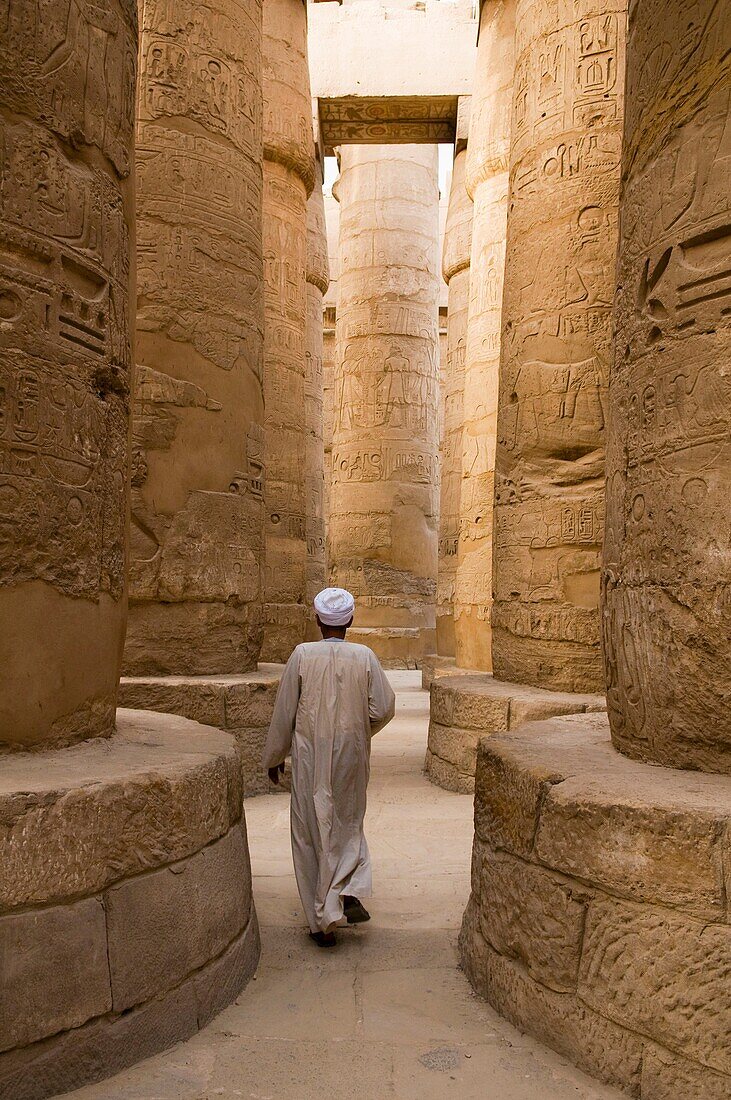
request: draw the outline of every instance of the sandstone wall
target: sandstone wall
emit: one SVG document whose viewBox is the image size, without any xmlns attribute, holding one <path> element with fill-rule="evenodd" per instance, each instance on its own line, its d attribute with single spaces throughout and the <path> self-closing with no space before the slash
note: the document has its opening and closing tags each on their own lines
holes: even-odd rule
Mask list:
<svg viewBox="0 0 731 1100">
<path fill-rule="evenodd" d="M 460 515 L 460 499 L 462 479 L 462 442 L 464 381 L 470 278 L 470 253 L 472 230 L 472 203 L 465 186 L 466 149 L 455 156 L 445 230 L 442 260 L 442 273 L 448 285 L 447 329 L 446 352 L 442 359 L 440 372 L 444 399 L 441 454 L 440 523 L 436 618 L 437 653 L 446 656 L 455 656 L 454 607 Z"/>
<path fill-rule="evenodd" d="M 307 552 L 306 529 L 306 455 L 307 437 L 305 402 L 307 288 L 307 200 L 314 187 L 314 146 L 307 53 L 307 15 L 304 0 L 268 0 L 264 9 L 264 195 L 265 361 L 264 376 L 267 480 L 265 534 L 266 538 L 265 629 L 262 660 L 287 661 L 292 649 L 305 638 Z"/>
<path fill-rule="evenodd" d="M 483 6 L 466 162 L 466 186 L 474 204 L 464 382 L 459 535 L 454 615 L 457 665 L 490 671 L 492 664 L 490 623 L 495 449 L 501 315 L 507 209 L 510 102 L 513 76 L 514 0 L 491 1 Z"/>
<path fill-rule="evenodd" d="M 130 674 L 240 672 L 256 665 L 261 641 L 261 597 L 263 441 L 262 350 L 261 0 L 222 0 L 204 9 L 189 0 L 146 0 L 141 7 L 141 67 L 138 108 L 137 178 L 138 182 L 137 255 L 138 324 L 132 484 L 131 603 L 125 665 Z"/>
<path fill-rule="evenodd" d="M 125 572 L 129 458 L 128 445 L 132 359 L 130 290 L 133 273 L 129 249 L 134 232 L 133 141 L 137 40 L 136 14 L 133 0 L 109 0 L 103 12 L 60 4 L 56 19 L 43 6 L 15 4 L 5 9 L 0 47 L 0 231 L 3 241 L 0 259 L 0 670 L 0 748 L 62 743 L 112 734 L 126 610 Z"/>
<path fill-rule="evenodd" d="M 661 4 L 645 0 L 633 8 L 630 28 L 615 358 L 610 390 L 611 441 L 607 457 L 607 531 L 604 576 L 604 636 L 609 707 L 615 746 L 628 755 L 680 767 L 731 773 L 731 562 L 727 552 L 731 539 L 731 424 L 731 378 L 728 367 L 731 344 L 731 274 L 729 89 L 729 16 L 712 2 Z"/>
<path fill-rule="evenodd" d="M 326 234 L 324 200 L 322 188 L 322 167 L 318 160 L 315 186 L 308 202 L 306 291 L 307 295 L 306 336 L 305 415 L 307 436 L 306 459 L 306 527 L 307 549 L 306 598 L 306 640 L 320 640 L 312 608 L 314 598 L 326 585 L 326 551 L 325 540 L 324 397 L 323 387 L 324 331 L 323 302 L 329 282 L 328 243 Z"/>
<path fill-rule="evenodd" d="M 340 206 L 340 275 L 337 323 L 338 356 L 335 386 L 330 529 L 331 581 L 352 590 L 358 604 L 354 639 L 370 645 L 387 663 L 412 664 L 435 645 L 435 593 L 437 566 L 438 320 L 437 228 L 438 224 L 437 150 L 434 146 L 348 146 L 341 149 Z"/>
<path fill-rule="evenodd" d="M 602 683 L 599 616 L 599 575 L 603 525 L 605 421 L 615 264 L 624 71 L 625 0 L 568 4 L 538 0 L 518 0 L 516 11 L 516 59 L 510 163 L 510 195 L 504 295 L 496 474 L 492 627 L 495 675 L 505 679 L 562 690 L 600 690 Z"/>
</svg>

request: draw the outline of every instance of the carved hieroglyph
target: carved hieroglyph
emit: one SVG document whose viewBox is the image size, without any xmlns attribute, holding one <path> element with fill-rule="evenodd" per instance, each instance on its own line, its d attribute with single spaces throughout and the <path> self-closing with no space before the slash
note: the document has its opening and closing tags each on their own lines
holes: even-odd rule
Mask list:
<svg viewBox="0 0 731 1100">
<path fill-rule="evenodd" d="M 640 0 L 631 9 L 615 358 L 610 390 L 610 438 L 607 455 L 607 531 L 605 554 L 603 619 L 609 710 L 614 744 L 628 755 L 675 766 L 731 773 L 731 319 L 731 74 L 730 69 L 731 23 L 724 5 L 705 0 L 690 5 L 679 0 Z"/>
<path fill-rule="evenodd" d="M 0 541 L 0 746 L 59 744 L 112 733 L 125 617 L 125 565 L 131 353 L 130 326 L 130 242 L 134 219 L 132 169 L 137 23 L 133 0 L 111 0 L 102 7 L 59 0 L 51 9 L 33 4 L 6 4 L 0 34 Z"/>
<path fill-rule="evenodd" d="M 191 0 L 145 0 L 142 10 L 137 159 L 138 203 L 137 234 L 138 325 L 132 483 L 131 602 L 125 665 L 128 673 L 240 673 L 256 665 L 261 639 L 260 563 L 262 558 L 263 404 L 261 365 L 263 318 L 261 228 L 261 0 L 216 0 L 215 6 L 202 8 Z"/>
<path fill-rule="evenodd" d="M 507 208 L 511 97 L 513 76 L 515 0 L 491 0 L 482 7 L 478 60 L 472 104 L 466 167 L 466 187 L 474 202 L 466 356 L 464 379 L 459 533 L 454 615 L 457 665 L 490 671 L 492 667 L 490 612 L 492 597 L 492 546 L 495 451 L 501 319 Z"/>
<path fill-rule="evenodd" d="M 338 359 L 335 390 L 330 529 L 331 582 L 351 589 L 357 600 L 356 640 L 363 640 L 389 663 L 413 662 L 435 645 L 435 587 L 437 568 L 437 470 L 438 304 L 437 241 L 438 219 L 437 152 L 434 146 L 348 146 L 341 149 L 340 206 L 340 275 L 337 323 Z"/>
<path fill-rule="evenodd" d="M 329 285 L 329 267 L 321 166 L 318 160 L 314 190 L 308 201 L 307 214 L 307 255 L 306 278 L 307 285 L 305 398 L 306 454 L 305 511 L 307 550 L 306 595 L 307 612 L 306 633 L 307 640 L 318 640 L 320 636 L 311 608 L 314 598 L 326 585 L 325 517 L 324 508 L 323 381 L 323 299 Z"/>
<path fill-rule="evenodd" d="M 463 397 L 470 277 L 470 255 L 473 207 L 465 186 L 466 149 L 457 154 L 454 162 L 442 257 L 442 271 L 449 288 L 446 360 L 441 370 L 444 399 L 441 457 L 440 522 L 436 618 L 437 653 L 442 656 L 455 656 L 454 620 L 454 602 L 460 515 L 460 492 L 462 477 L 462 449 Z"/>
<path fill-rule="evenodd" d="M 307 59 L 306 5 L 300 0 L 266 0 L 264 7 L 264 203 L 263 216 L 265 300 L 264 376 L 267 480 L 265 533 L 266 537 L 265 627 L 262 660 L 286 661 L 295 646 L 305 638 L 307 549 L 306 534 L 306 415 L 305 411 L 307 199 L 314 186 L 314 145 Z"/>
<path fill-rule="evenodd" d="M 511 142 L 510 187 L 500 379 L 494 525 L 493 669 L 500 678 L 561 690 L 594 691 L 603 687 L 598 603 L 603 519 L 605 417 L 615 265 L 623 93 L 626 0 L 577 0 L 573 5 L 553 0 L 519 0 L 516 10 L 516 61 Z"/>
</svg>

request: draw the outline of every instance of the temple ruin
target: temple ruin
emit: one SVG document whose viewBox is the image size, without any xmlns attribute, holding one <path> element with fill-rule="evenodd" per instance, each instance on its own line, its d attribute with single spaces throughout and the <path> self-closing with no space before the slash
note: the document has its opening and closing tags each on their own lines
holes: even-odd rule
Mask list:
<svg viewBox="0 0 731 1100">
<path fill-rule="evenodd" d="M 645 1100 L 726 1100 L 731 1093 L 731 48 L 731 9 L 718 0 L 228 0 L 9 1 L 0 26 L 0 1100 L 40 1100 L 81 1088 L 80 1099 L 262 1095 L 254 1061 L 276 1097 L 380 1096 L 483 1095 L 486 1079 L 515 1099 L 630 1096 Z M 319 638 L 311 601 L 327 584 L 349 588 L 357 605 L 349 640 L 372 647 L 399 690 L 399 707 L 372 805 L 387 901 L 370 926 L 319 970 L 306 953 L 276 836 L 287 816 L 287 781 L 274 788 L 259 762 L 283 666 L 297 645 Z M 274 1065 L 261 1050 L 281 1041 Z"/>
</svg>

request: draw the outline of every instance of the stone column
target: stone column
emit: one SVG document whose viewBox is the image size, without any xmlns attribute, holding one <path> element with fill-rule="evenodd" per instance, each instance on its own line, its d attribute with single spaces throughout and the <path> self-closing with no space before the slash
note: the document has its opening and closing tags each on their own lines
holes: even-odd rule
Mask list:
<svg viewBox="0 0 731 1100">
<path fill-rule="evenodd" d="M 510 210 L 508 222 L 496 466 L 493 637 L 494 671 L 500 678 L 570 692 L 602 689 L 599 614 L 599 577 L 603 524 L 605 419 L 615 261 L 623 89 L 625 0 L 581 1 L 571 5 L 546 4 L 544 0 L 517 0 L 516 65 L 510 163 Z"/>
<path fill-rule="evenodd" d="M 307 550 L 305 510 L 305 459 L 307 434 L 305 413 L 307 200 L 314 187 L 314 144 L 307 53 L 307 18 L 304 0 L 266 0 L 264 7 L 264 203 L 263 213 L 265 304 L 264 386 L 266 414 L 266 620 L 262 658 L 267 661 L 286 661 L 294 647 L 305 639 Z"/>
<path fill-rule="evenodd" d="M 510 110 L 513 74 L 515 0 L 489 0 L 482 8 L 478 56 L 466 164 L 465 186 L 474 203 L 466 355 L 464 379 L 459 536 L 454 610 L 456 655 L 459 667 L 489 671 L 493 667 L 490 624 L 495 450 L 501 316 L 507 211 Z"/>
<path fill-rule="evenodd" d="M 306 474 L 306 526 L 307 548 L 306 603 L 307 613 L 306 634 L 307 640 L 319 640 L 320 636 L 311 608 L 315 596 L 326 584 L 325 515 L 324 511 L 323 372 L 324 344 L 323 301 L 329 282 L 328 244 L 326 230 L 321 163 L 317 160 L 315 185 L 307 207 L 307 282 L 305 408 L 307 438 L 305 458 Z"/>
<path fill-rule="evenodd" d="M 455 656 L 454 603 L 460 516 L 460 494 L 462 479 L 462 443 L 464 382 L 470 278 L 470 258 L 473 206 L 465 186 L 466 148 L 457 154 L 454 162 L 442 257 L 442 272 L 449 289 L 446 357 L 441 370 L 444 400 L 441 458 L 440 527 L 436 615 L 437 653 L 441 656 Z"/>
<path fill-rule="evenodd" d="M 355 639 L 365 641 L 388 663 L 411 666 L 435 645 L 435 590 L 437 567 L 437 463 L 438 311 L 437 238 L 438 216 L 437 155 L 435 146 L 353 146 L 342 148 L 339 193 L 341 209 L 339 299 L 337 320 L 338 365 L 335 389 L 330 538 L 332 582 L 352 589 L 358 603 Z"/>
<path fill-rule="evenodd" d="M 261 640 L 262 475 L 263 411 L 261 364 L 263 321 L 261 219 L 261 0 L 219 0 L 205 9 L 191 1 L 146 0 L 141 6 L 141 68 L 138 111 L 138 205 L 137 238 L 138 302 L 137 371 L 132 482 L 132 529 L 131 606 L 125 665 L 131 675 L 239 673 L 256 666 Z"/>
<path fill-rule="evenodd" d="M 40 5 L 6 5 L 0 42 L 0 222 L 3 241 L 0 260 L 0 747 L 62 745 L 113 733 L 126 609 L 125 574 L 131 372 L 130 290 L 133 273 L 129 254 L 134 231 L 133 141 L 137 38 L 134 3 L 111 0 L 103 8 L 74 8 L 73 31 Z"/>
<path fill-rule="evenodd" d="M 728 15 L 710 0 L 689 7 L 680 0 L 642 0 L 633 6 L 628 49 L 627 102 L 614 365 L 610 389 L 610 442 L 607 455 L 607 533 L 605 545 L 603 622 L 609 711 L 614 745 L 629 756 L 677 767 L 731 773 L 731 557 L 731 374 L 731 273 Z"/>
</svg>

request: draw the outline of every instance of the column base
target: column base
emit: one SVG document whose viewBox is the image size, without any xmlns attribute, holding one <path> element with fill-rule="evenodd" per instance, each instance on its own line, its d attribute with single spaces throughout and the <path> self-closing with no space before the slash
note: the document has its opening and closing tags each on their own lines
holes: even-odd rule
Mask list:
<svg viewBox="0 0 731 1100">
<path fill-rule="evenodd" d="M 177 715 L 232 734 L 237 740 L 242 764 L 245 797 L 288 789 L 287 784 L 273 786 L 261 766 L 261 757 L 273 710 L 283 666 L 279 664 L 260 664 L 257 671 L 239 675 L 201 676 L 122 677 L 119 688 L 119 701 L 122 706 Z"/>
<path fill-rule="evenodd" d="M 39 1100 L 105 1078 L 195 1033 L 238 996 L 257 968 L 260 948 L 252 891 L 238 752 L 233 737 L 174 716 L 119 710 L 115 735 L 104 741 L 89 741 L 68 749 L 5 756 L 0 781 L 0 956 L 10 962 L 0 977 L 0 1100 Z"/>
<path fill-rule="evenodd" d="M 461 963 L 475 989 L 508 1019 L 604 1081 L 644 1100 L 720 1100 L 731 1095 L 731 920 L 727 898 L 729 857 L 731 853 L 731 787 L 726 777 L 648 766 L 622 757 L 611 745 L 606 715 L 573 715 L 525 725 L 511 733 L 480 742 L 476 780 L 472 892 L 460 936 Z"/>
<path fill-rule="evenodd" d="M 444 675 L 449 675 L 462 673 L 466 670 L 457 667 L 456 658 L 452 657 L 446 657 L 436 654 L 427 654 L 421 661 L 422 683 L 422 690 L 429 690 L 434 679 Z"/>
<path fill-rule="evenodd" d="M 425 768 L 428 778 L 437 785 L 454 792 L 471 794 L 475 788 L 475 772 L 479 738 L 507 731 L 526 722 L 566 714 L 604 711 L 607 704 L 603 695 L 563 693 L 498 680 L 488 673 L 466 672 L 453 673 L 436 678 L 431 687 L 431 711 Z"/>
</svg>

